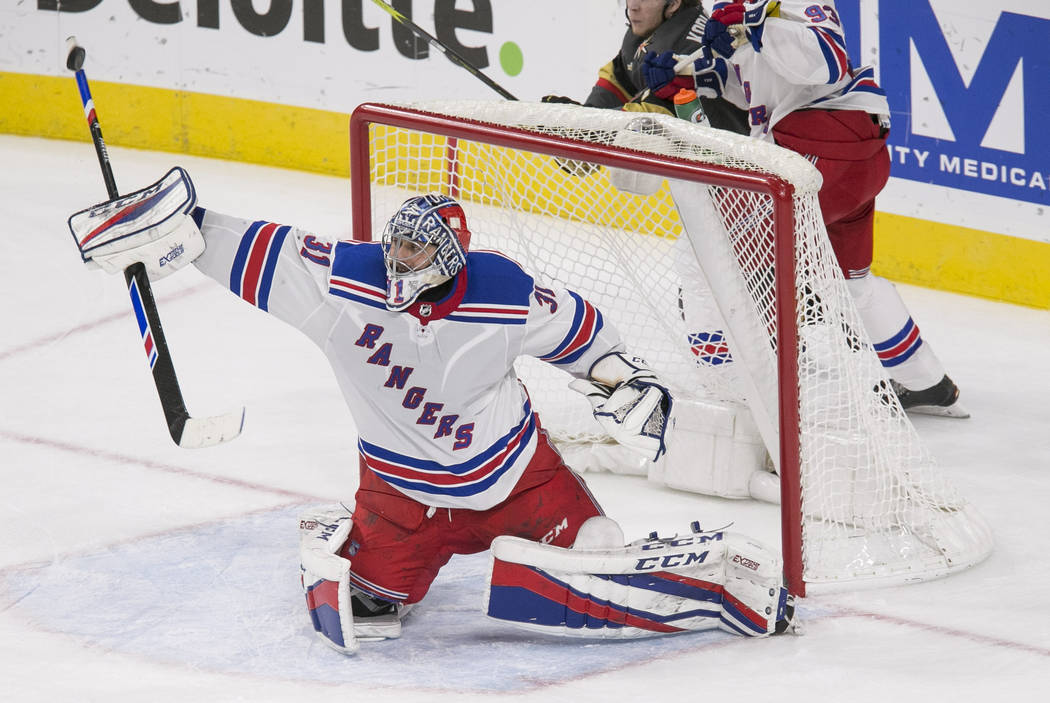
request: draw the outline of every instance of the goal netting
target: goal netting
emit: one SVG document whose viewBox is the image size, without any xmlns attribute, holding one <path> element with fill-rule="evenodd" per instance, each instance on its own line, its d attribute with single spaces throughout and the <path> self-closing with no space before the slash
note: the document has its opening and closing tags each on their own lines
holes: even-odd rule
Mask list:
<svg viewBox="0 0 1050 703">
<path fill-rule="evenodd" d="M 631 353 L 647 358 L 678 398 L 744 409 L 767 448 L 781 485 L 785 562 L 793 592 L 804 594 L 806 584 L 909 582 L 937 577 L 978 562 L 992 550 L 988 526 L 944 476 L 899 405 L 863 327 L 827 239 L 816 198 L 821 176 L 804 158 L 775 146 L 667 116 L 537 103 L 444 101 L 402 105 L 362 104 L 351 118 L 351 182 L 355 238 L 372 238 L 406 197 L 436 191 L 458 198 L 467 212 L 472 249 L 498 249 L 546 278 L 570 288 L 597 305 L 622 334 Z M 568 374 L 534 359 L 521 359 L 518 370 L 546 427 L 563 447 L 602 447 L 608 444 L 585 399 L 567 388 Z"/>
</svg>

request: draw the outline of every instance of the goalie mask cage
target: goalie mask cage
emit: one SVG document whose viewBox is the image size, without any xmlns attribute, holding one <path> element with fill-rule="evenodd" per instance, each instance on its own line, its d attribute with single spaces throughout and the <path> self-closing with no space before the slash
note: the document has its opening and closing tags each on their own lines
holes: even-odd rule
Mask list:
<svg viewBox="0 0 1050 703">
<path fill-rule="evenodd" d="M 350 117 L 353 236 L 371 240 L 405 198 L 436 191 L 458 198 L 466 210 L 472 249 L 497 249 L 548 280 L 558 282 L 593 302 L 622 334 L 630 353 L 646 358 L 679 397 L 747 404 L 780 475 L 782 546 L 789 589 L 804 596 L 808 585 L 901 583 L 931 579 L 977 563 L 991 551 L 992 539 L 986 523 L 945 479 L 895 398 L 864 330 L 828 242 L 817 204 L 820 175 L 806 159 L 773 145 L 661 115 L 535 103 L 446 101 L 401 105 L 363 104 Z M 549 433 L 559 445 L 607 443 L 585 399 L 567 388 L 568 374 L 528 357 L 516 366 Z M 716 339 L 695 337 L 684 313 L 707 307 L 720 317 L 732 362 Z"/>
</svg>

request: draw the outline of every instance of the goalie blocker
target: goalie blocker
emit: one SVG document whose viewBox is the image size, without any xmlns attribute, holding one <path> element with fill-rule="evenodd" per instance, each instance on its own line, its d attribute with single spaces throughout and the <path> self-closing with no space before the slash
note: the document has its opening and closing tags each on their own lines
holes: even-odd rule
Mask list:
<svg viewBox="0 0 1050 703">
<path fill-rule="evenodd" d="M 662 539 L 655 536 L 623 547 L 611 546 L 622 541 L 622 533 L 611 519 L 597 516 L 584 523 L 573 549 L 564 549 L 508 536 L 498 537 L 492 544 L 493 564 L 485 612 L 491 617 L 530 630 L 565 636 L 595 638 L 634 638 L 715 629 L 752 637 L 783 633 L 793 626 L 794 603 L 784 586 L 780 556 L 749 537 L 727 531 L 697 532 L 686 536 Z"/>
</svg>

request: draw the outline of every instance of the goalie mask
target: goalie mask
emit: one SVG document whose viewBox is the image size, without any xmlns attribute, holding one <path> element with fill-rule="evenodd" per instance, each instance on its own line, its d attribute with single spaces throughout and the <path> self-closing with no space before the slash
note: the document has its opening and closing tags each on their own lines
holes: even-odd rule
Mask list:
<svg viewBox="0 0 1050 703">
<path fill-rule="evenodd" d="M 470 237 L 463 209 L 454 199 L 438 194 L 429 194 L 412 198 L 404 202 L 385 227 L 382 242 L 387 278 L 386 307 L 395 311 L 403 310 L 413 303 L 423 291 L 436 287 L 453 277 L 465 266 Z"/>
</svg>

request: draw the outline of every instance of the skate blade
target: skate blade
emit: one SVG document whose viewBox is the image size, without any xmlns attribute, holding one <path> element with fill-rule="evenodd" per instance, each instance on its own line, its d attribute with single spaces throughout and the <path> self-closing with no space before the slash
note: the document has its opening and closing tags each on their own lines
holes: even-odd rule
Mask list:
<svg viewBox="0 0 1050 703">
<path fill-rule="evenodd" d="M 916 414 L 956 418 L 962 419 L 971 417 L 969 411 L 958 402 L 948 406 L 939 406 L 919 405 L 908 408 L 906 412 L 910 414 Z"/>
</svg>

